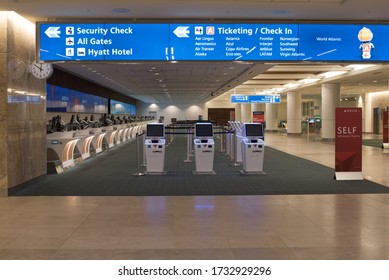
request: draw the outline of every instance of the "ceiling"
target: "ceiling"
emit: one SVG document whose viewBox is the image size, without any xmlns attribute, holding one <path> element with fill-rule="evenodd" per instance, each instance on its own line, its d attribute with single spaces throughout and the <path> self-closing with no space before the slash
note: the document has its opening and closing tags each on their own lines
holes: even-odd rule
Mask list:
<svg viewBox="0 0 389 280">
<path fill-rule="evenodd" d="M 321 77 L 318 85 L 306 84 L 286 91 L 302 92 L 304 98 L 317 98 L 320 94 L 320 82 L 341 82 L 341 95 L 348 96 L 360 95 L 367 92 L 388 90 L 389 67 L 385 65 L 377 65 L 370 68 L 352 71 L 349 65 L 309 63 L 281 63 L 269 64 L 250 62 L 234 61 L 232 62 L 140 62 L 124 62 L 58 63 L 56 67 L 97 83 L 121 93 L 149 103 L 166 102 L 187 102 L 196 103 L 208 101 L 212 99 L 228 99 L 231 93 L 242 94 L 254 94 L 259 91 L 265 91 L 296 83 L 306 78 Z M 1 0 L 0 11 L 13 10 L 31 21 L 92 20 L 121 20 L 142 22 L 159 21 L 167 22 L 178 21 L 199 21 L 228 22 L 232 21 L 265 22 L 313 22 L 322 21 L 345 22 L 388 22 L 387 1 L 371 0 L 236 0 L 199 0 L 195 1 L 183 0 L 168 1 L 162 0 L 111 0 L 70 0 L 64 1 L 42 0 Z M 343 75 L 324 79 L 320 74 L 335 70 L 347 70 Z M 281 95 L 285 94 L 286 90 L 281 90 Z"/>
</svg>

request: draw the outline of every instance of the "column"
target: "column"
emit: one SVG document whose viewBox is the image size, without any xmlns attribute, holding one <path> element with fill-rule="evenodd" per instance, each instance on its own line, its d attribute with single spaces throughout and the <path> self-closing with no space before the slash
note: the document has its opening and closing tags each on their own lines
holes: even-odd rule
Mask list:
<svg viewBox="0 0 389 280">
<path fill-rule="evenodd" d="M 266 127 L 266 131 L 270 132 L 274 131 L 272 132 L 278 131 L 278 104 L 266 103 L 266 110 L 265 117 Z"/>
<path fill-rule="evenodd" d="M 322 99 L 322 123 L 321 136 L 322 140 L 327 141 L 331 141 L 335 139 L 335 109 L 340 106 L 340 84 L 337 83 L 333 84 L 323 84 L 322 87 L 321 97 Z"/>
<path fill-rule="evenodd" d="M 46 126 L 46 81 L 38 80 L 28 74 L 27 67 L 35 58 L 35 25 L 13 12 L 0 12 L 0 156 L 0 196 L 7 196 L 10 188 L 45 174 L 47 169 Z M 12 71 L 16 66 L 24 67 L 20 73 Z"/>
<path fill-rule="evenodd" d="M 0 44 L 0 196 L 7 196 L 8 181 L 7 172 L 8 174 L 7 157 L 8 154 L 7 149 L 7 137 L 8 139 L 7 130 L 8 125 L 7 118 L 7 85 L 7 75 L 8 77 L 7 68 L 7 53 L 6 55 L 7 47 L 7 14 L 4 12 L 0 12 L 0 42 L 5 42 L 4 44 Z"/>
<path fill-rule="evenodd" d="M 241 121 L 242 123 L 246 123 L 251 122 L 251 104 L 249 103 L 245 104 L 244 102 L 242 105 L 241 103 Z"/>
<path fill-rule="evenodd" d="M 235 107 L 235 121 L 242 121 L 241 118 L 241 104 L 237 103 Z"/>
<path fill-rule="evenodd" d="M 288 92 L 287 95 L 287 134 L 290 135 L 300 135 L 301 133 L 301 93 L 293 92 Z"/>
<path fill-rule="evenodd" d="M 362 109 L 362 133 L 366 133 L 366 115 L 365 117 L 366 112 L 365 105 L 365 95 L 363 94 L 359 96 L 358 99 L 357 107 L 363 108 Z"/>
</svg>

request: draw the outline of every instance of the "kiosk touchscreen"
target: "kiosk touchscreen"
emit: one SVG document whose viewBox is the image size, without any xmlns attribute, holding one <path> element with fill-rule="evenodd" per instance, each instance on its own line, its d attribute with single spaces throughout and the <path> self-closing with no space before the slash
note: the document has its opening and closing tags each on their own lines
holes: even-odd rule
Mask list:
<svg viewBox="0 0 389 280">
<path fill-rule="evenodd" d="M 165 149 L 165 129 L 163 123 L 150 123 L 152 124 L 147 124 L 146 129 L 145 149 L 146 161 L 146 168 L 147 174 L 160 174 L 164 173 Z"/>
<path fill-rule="evenodd" d="M 265 147 L 264 137 L 263 130 L 263 125 L 260 123 L 244 123 L 242 126 L 242 140 L 241 144 L 242 150 L 243 168 L 242 173 L 245 174 L 253 173 L 256 174 L 262 174 L 263 172 L 264 146 Z"/>
<path fill-rule="evenodd" d="M 214 156 L 214 147 L 215 145 L 213 137 L 213 127 L 211 123 L 196 123 L 195 126 L 194 150 L 195 152 L 195 162 L 196 174 L 214 174 L 213 168 Z"/>
</svg>

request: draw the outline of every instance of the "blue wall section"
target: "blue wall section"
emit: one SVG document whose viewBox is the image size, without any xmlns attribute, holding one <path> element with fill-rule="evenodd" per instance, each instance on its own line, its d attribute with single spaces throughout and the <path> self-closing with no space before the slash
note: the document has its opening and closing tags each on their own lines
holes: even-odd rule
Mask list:
<svg viewBox="0 0 389 280">
<path fill-rule="evenodd" d="M 47 88 L 46 101 L 47 112 L 61 112 L 84 113 L 108 113 L 108 99 L 78 91 L 58 86 L 47 84 Z"/>
</svg>

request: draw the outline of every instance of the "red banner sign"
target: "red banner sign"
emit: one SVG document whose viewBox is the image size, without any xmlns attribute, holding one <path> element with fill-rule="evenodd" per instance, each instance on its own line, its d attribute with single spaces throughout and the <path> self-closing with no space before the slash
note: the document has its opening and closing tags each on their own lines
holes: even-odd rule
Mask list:
<svg viewBox="0 0 389 280">
<path fill-rule="evenodd" d="M 362 172 L 362 108 L 344 108 L 336 108 L 336 125 L 335 123 L 336 130 L 335 163 L 335 172 Z"/>
<path fill-rule="evenodd" d="M 264 124 L 265 120 L 265 118 L 264 111 L 253 111 L 253 123 L 260 123 Z"/>
</svg>

